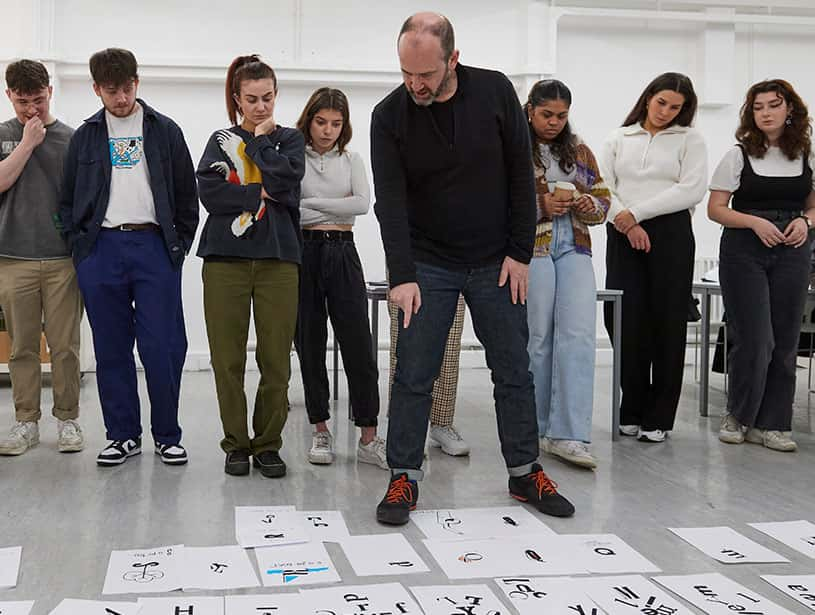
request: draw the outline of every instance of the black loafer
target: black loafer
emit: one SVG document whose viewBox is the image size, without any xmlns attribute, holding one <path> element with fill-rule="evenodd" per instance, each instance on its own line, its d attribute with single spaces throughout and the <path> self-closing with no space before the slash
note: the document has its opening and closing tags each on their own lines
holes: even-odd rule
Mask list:
<svg viewBox="0 0 815 615">
<path fill-rule="evenodd" d="M 234 476 L 241 476 L 248 475 L 250 470 L 249 459 L 249 455 L 248 451 L 242 450 L 237 450 L 226 453 L 224 469 L 225 473 Z"/>
<path fill-rule="evenodd" d="M 260 469 L 260 473 L 265 477 L 270 478 L 277 478 L 285 476 L 286 472 L 286 465 L 280 457 L 277 451 L 268 450 L 253 455 L 253 466 Z"/>
</svg>

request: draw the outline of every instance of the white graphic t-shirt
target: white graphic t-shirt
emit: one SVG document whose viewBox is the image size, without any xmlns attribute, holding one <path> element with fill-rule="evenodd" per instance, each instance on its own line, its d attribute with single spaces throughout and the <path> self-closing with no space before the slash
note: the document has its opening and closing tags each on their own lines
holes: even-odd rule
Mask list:
<svg viewBox="0 0 815 615">
<path fill-rule="evenodd" d="M 154 201 L 150 185 L 150 180 L 144 148 L 143 129 L 143 109 L 137 102 L 134 112 L 126 118 L 119 118 L 105 111 L 109 140 L 109 152 L 112 169 L 109 200 L 103 227 L 113 227 L 128 223 L 157 223 Z"/>
</svg>

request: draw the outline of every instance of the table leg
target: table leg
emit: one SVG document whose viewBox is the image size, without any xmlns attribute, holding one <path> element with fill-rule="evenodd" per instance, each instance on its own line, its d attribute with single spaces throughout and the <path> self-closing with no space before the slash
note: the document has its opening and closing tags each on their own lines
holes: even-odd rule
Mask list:
<svg viewBox="0 0 815 615">
<path fill-rule="evenodd" d="M 613 319 L 614 323 L 613 334 L 613 358 L 612 381 L 612 441 L 616 441 L 619 437 L 620 405 L 621 391 L 621 348 L 622 326 L 622 296 L 615 296 L 613 300 Z"/>
<path fill-rule="evenodd" d="M 701 293 L 701 309 L 702 317 L 700 331 L 701 339 L 700 372 L 699 414 L 704 417 L 708 416 L 708 411 L 709 363 L 710 314 L 710 294 L 704 289 Z"/>
</svg>

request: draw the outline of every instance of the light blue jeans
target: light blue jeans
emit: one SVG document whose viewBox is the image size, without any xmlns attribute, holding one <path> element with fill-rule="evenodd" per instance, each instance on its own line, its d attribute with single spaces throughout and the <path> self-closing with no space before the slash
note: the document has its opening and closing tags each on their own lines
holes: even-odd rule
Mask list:
<svg viewBox="0 0 815 615">
<path fill-rule="evenodd" d="M 590 443 L 591 436 L 596 336 L 596 289 L 593 265 L 590 256 L 576 252 L 570 215 L 555 217 L 550 256 L 532 258 L 529 273 L 528 312 L 530 369 L 534 379 L 537 415 L 540 436 L 553 439 L 574 440 Z"/>
</svg>

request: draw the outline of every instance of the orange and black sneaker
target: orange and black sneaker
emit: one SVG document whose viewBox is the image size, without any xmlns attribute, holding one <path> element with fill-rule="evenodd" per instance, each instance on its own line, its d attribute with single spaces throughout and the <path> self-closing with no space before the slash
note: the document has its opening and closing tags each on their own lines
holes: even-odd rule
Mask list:
<svg viewBox="0 0 815 615">
<path fill-rule="evenodd" d="M 511 497 L 534 506 L 537 510 L 545 514 L 557 517 L 569 517 L 574 514 L 575 508 L 568 500 L 557 492 L 557 484 L 547 476 L 540 465 L 536 463 L 532 465 L 532 472 L 524 476 L 509 478 L 509 490 Z"/>
<path fill-rule="evenodd" d="M 408 479 L 407 473 L 392 474 L 387 493 L 377 507 L 376 515 L 378 522 L 390 525 L 405 525 L 409 520 L 410 511 L 415 510 L 418 498 L 418 485 L 416 481 Z"/>
</svg>

